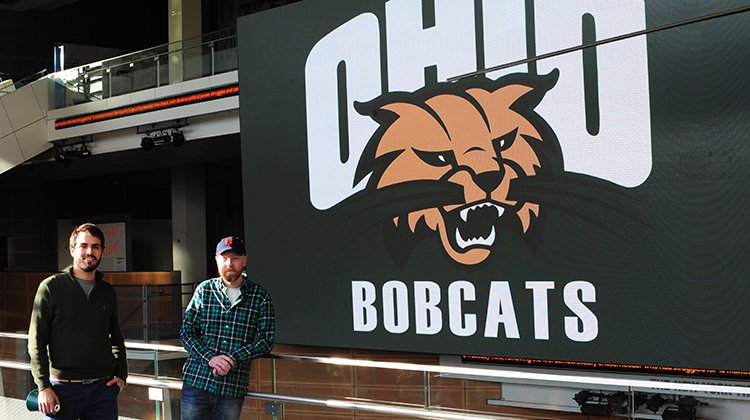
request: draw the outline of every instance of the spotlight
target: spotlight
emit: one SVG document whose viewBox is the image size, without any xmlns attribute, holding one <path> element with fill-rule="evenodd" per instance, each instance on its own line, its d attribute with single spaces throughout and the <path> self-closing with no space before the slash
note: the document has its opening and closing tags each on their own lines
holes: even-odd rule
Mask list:
<svg viewBox="0 0 750 420">
<path fill-rule="evenodd" d="M 681 406 L 679 407 L 668 407 L 663 411 L 662 416 L 663 420 L 696 420 L 696 411 L 695 407 L 690 408 Z"/>
<path fill-rule="evenodd" d="M 186 126 L 188 123 L 180 123 L 180 120 L 176 120 L 174 125 L 162 127 L 153 126 L 143 131 L 139 131 L 143 136 L 141 140 L 141 147 L 145 150 L 151 150 L 156 146 L 160 146 L 171 142 L 175 146 L 181 146 L 186 141 L 184 133 L 182 132 L 180 128 Z"/>
<path fill-rule="evenodd" d="M 171 134 L 171 139 L 172 143 L 174 146 L 178 146 L 182 145 L 185 141 L 185 137 L 183 133 L 179 130 L 174 130 Z"/>
<path fill-rule="evenodd" d="M 68 157 L 66 155 L 62 148 L 57 148 L 55 153 L 54 155 L 54 159 L 59 162 L 65 167 L 69 167 L 72 163 L 72 160 Z"/>
<path fill-rule="evenodd" d="M 601 393 L 593 393 L 588 390 L 583 390 L 574 395 L 574 400 L 579 404 L 581 413 L 594 416 L 610 417 L 617 405 L 621 403 L 621 396 L 617 393 L 609 395 Z"/>
<path fill-rule="evenodd" d="M 80 158 L 85 158 L 91 156 L 92 154 L 91 150 L 84 144 L 81 144 L 78 148 L 74 150 L 75 155 Z"/>
<path fill-rule="evenodd" d="M 590 391 L 586 390 L 583 390 L 575 394 L 573 399 L 579 404 L 577 405 L 582 405 L 589 401 L 592 397 L 592 395 Z"/>
<path fill-rule="evenodd" d="M 633 411 L 637 409 L 647 402 L 649 398 L 649 394 L 640 392 L 636 392 L 634 395 L 633 407 Z"/>
<path fill-rule="evenodd" d="M 610 417 L 613 411 L 612 407 L 609 403 L 604 404 L 600 403 L 585 403 L 579 407 L 582 414 L 593 416 Z"/>
<path fill-rule="evenodd" d="M 676 402 L 678 406 L 676 407 L 668 407 L 662 412 L 662 420 L 695 420 L 697 412 L 696 406 L 706 404 L 699 401 L 693 396 L 680 397 Z M 676 401 L 669 401 L 673 403 Z"/>
<path fill-rule="evenodd" d="M 81 142 L 72 144 L 57 144 L 55 152 L 54 159 L 66 167 L 71 166 L 73 158 L 86 158 L 92 155 L 91 150 L 87 144 L 94 140 L 82 138 Z"/>
<path fill-rule="evenodd" d="M 141 148 L 147 151 L 152 150 L 155 144 L 154 138 L 149 135 L 147 135 L 142 138 L 141 143 Z"/>
<path fill-rule="evenodd" d="M 613 410 L 620 414 L 627 414 L 628 395 L 620 391 L 621 392 L 616 392 L 607 396 L 608 401 Z"/>
<path fill-rule="evenodd" d="M 661 395 L 657 394 L 653 394 L 645 403 L 647 409 L 655 413 L 659 410 L 661 406 L 665 404 L 669 400 L 665 400 Z"/>
<path fill-rule="evenodd" d="M 157 133 L 153 135 L 153 139 L 155 144 L 162 144 L 167 143 L 170 141 L 170 137 L 168 133 L 163 131 Z"/>
</svg>

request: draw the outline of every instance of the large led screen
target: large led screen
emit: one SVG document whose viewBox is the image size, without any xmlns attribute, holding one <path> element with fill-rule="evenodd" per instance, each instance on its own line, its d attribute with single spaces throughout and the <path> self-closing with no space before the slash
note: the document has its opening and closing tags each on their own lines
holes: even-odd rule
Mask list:
<svg viewBox="0 0 750 420">
<path fill-rule="evenodd" d="M 491 0 L 307 0 L 238 19 L 243 185 L 250 277 L 267 287 L 274 299 L 280 343 L 462 355 L 492 360 L 743 378 L 750 372 L 750 228 L 748 187 L 750 135 L 750 2 Z"/>
</svg>

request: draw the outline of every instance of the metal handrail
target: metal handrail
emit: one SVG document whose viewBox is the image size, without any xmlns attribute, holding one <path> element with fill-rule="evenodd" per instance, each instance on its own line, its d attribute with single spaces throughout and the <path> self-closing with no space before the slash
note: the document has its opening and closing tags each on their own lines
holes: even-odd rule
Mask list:
<svg viewBox="0 0 750 420">
<path fill-rule="evenodd" d="M 14 82 L 14 88 L 18 89 L 24 86 L 45 76 L 49 73 L 47 69 L 42 69 L 30 75 L 25 77 L 20 80 Z"/>
<path fill-rule="evenodd" d="M 520 417 L 496 416 L 471 414 L 460 412 L 437 411 L 432 409 L 403 406 L 391 404 L 375 403 L 334 399 L 324 399 L 290 396 L 286 395 L 252 392 L 248 392 L 247 395 L 257 399 L 320 406 L 331 408 L 354 410 L 419 418 L 436 419 L 457 420 L 461 419 L 474 420 L 514 420 L 527 419 L 527 416 Z"/>
<path fill-rule="evenodd" d="M 350 401 L 338 399 L 326 399 L 303 397 L 282 394 L 254 392 L 246 392 L 246 396 L 261 400 L 319 406 L 331 408 L 354 410 L 385 414 L 391 414 L 415 418 L 455 420 L 463 419 L 470 420 L 519 420 L 526 417 L 514 417 L 479 415 L 463 413 L 455 413 L 444 411 L 437 411 L 429 409 L 404 406 L 393 404 Z M 128 383 L 134 385 L 178 390 L 182 389 L 182 381 L 171 379 L 156 379 L 141 375 L 128 375 Z M 30 371 L 30 364 L 25 362 L 19 362 L 0 360 L 0 368 L 6 368 Z M 7 336 L 0 332 L 0 337 Z M 167 348 L 176 346 L 163 346 Z"/>
<path fill-rule="evenodd" d="M 46 77 L 54 81 L 56 85 L 66 89 L 59 95 L 65 95 L 68 91 L 82 96 L 79 100 L 91 101 L 96 100 L 103 100 L 111 97 L 136 92 L 144 89 L 162 86 L 162 82 L 172 83 L 163 79 L 160 75 L 163 65 L 172 68 L 173 64 L 163 57 L 188 53 L 192 51 L 200 51 L 205 48 L 210 49 L 210 60 L 211 70 L 210 75 L 216 74 L 217 70 L 214 53 L 216 43 L 225 43 L 230 44 L 232 40 L 236 40 L 237 36 L 232 27 L 192 38 L 172 42 L 83 65 L 49 74 Z M 122 68 L 127 69 L 142 63 L 148 64 L 139 71 L 151 69 L 155 73 L 151 75 L 156 86 L 148 84 L 142 86 L 118 87 L 117 93 L 113 94 L 112 78 L 112 72 Z M 64 98 L 55 97 L 51 106 L 57 108 L 72 105 Z M 230 66 L 223 66 L 219 73 L 223 73 L 236 70 L 236 46 L 230 49 L 235 56 L 235 61 Z M 98 89 L 90 92 L 92 88 Z M 107 92 L 106 97 L 103 92 Z"/>
<path fill-rule="evenodd" d="M 156 344 L 137 342 L 129 341 L 125 341 L 126 348 L 141 349 L 146 350 L 169 351 L 182 352 L 187 354 L 187 351 L 181 346 L 172 345 Z M 2 337 L 2 333 L 0 333 L 0 337 Z"/>
<path fill-rule="evenodd" d="M 134 57 L 140 55 L 145 55 L 152 58 L 155 50 L 164 49 L 163 53 L 171 53 L 175 51 L 169 51 L 171 45 L 188 44 L 197 40 L 201 40 L 197 44 L 188 46 L 189 49 L 199 45 L 203 45 L 224 40 L 232 39 L 237 37 L 234 28 L 226 28 L 217 31 L 182 40 L 166 43 L 113 57 L 102 60 L 102 64 L 109 64 L 117 60 L 122 60 L 122 63 L 127 63 L 134 60 L 127 59 L 130 57 Z M 227 35 L 222 35 L 226 33 Z"/>
<path fill-rule="evenodd" d="M 701 384 L 663 380 L 634 379 L 603 376 L 591 376 L 579 374 L 541 373 L 518 369 L 506 368 L 482 368 L 449 366 L 394 362 L 388 362 L 331 357 L 324 357 L 282 354 L 268 354 L 265 358 L 281 360 L 307 362 L 342 366 L 374 368 L 435 373 L 449 376 L 454 375 L 458 377 L 479 379 L 537 381 L 547 383 L 565 383 L 578 385 L 605 386 L 612 386 L 627 389 L 688 392 L 729 393 L 739 393 L 750 394 L 750 384 L 742 385 Z M 126 348 L 186 352 L 182 346 L 143 343 L 126 341 Z M 28 334 L 10 333 L 0 333 L 0 337 L 28 339 Z"/>
<path fill-rule="evenodd" d="M 181 389 L 182 385 L 182 381 L 173 379 L 157 379 L 141 375 L 128 375 L 128 382 L 130 384 L 162 388 L 175 389 Z M 30 371 L 31 367 L 29 362 L 21 362 L 5 360 L 0 359 L 0 368 L 6 368 L 20 370 Z"/>
<path fill-rule="evenodd" d="M 505 368 L 490 369 L 480 368 L 416 364 L 412 363 L 386 362 L 340 358 L 271 354 L 266 357 L 279 359 L 311 362 L 325 364 L 413 371 L 435 373 L 465 378 L 471 378 L 480 380 L 495 379 L 534 381 L 554 383 L 565 383 L 578 385 L 605 386 L 621 387 L 629 389 L 686 392 L 730 393 L 750 393 L 750 385 L 732 385 L 704 384 L 638 379 L 627 379 L 603 376 L 590 376 L 578 374 L 541 373 Z"/>
</svg>

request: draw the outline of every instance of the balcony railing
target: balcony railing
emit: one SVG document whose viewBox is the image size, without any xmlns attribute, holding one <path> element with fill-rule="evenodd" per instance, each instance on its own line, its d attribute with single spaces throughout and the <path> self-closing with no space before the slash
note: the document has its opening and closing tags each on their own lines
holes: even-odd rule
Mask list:
<svg viewBox="0 0 750 420">
<path fill-rule="evenodd" d="M 541 403 L 532 411 L 490 403 L 503 400 L 501 381 L 537 381 L 540 389 L 565 382 L 621 395 L 623 407 L 631 407 L 612 414 L 633 419 L 661 418 L 655 415 L 636 411 L 632 402 L 650 393 L 691 395 L 697 392 L 736 393 L 750 393 L 750 386 L 729 386 L 653 381 L 642 379 L 623 379 L 501 370 L 472 367 L 441 366 L 434 356 L 369 352 L 344 354 L 341 349 L 317 349 L 322 356 L 292 354 L 305 348 L 283 347 L 274 354 L 255 362 L 242 418 L 286 417 L 295 418 L 378 418 L 469 419 L 580 419 L 588 417 L 580 413 L 543 411 Z M 181 382 L 181 368 L 187 354 L 181 346 L 128 342 L 129 385 L 120 395 L 120 415 L 124 418 L 178 419 Z M 34 385 L 30 375 L 26 346 L 27 334 L 0 333 L 0 382 L 4 406 L 23 407 L 25 397 Z"/>
<path fill-rule="evenodd" d="M 237 37 L 232 28 L 194 38 L 167 44 L 54 73 L 47 76 L 54 84 L 52 107 L 57 108 L 106 99 L 117 96 L 219 74 L 237 69 Z"/>
</svg>

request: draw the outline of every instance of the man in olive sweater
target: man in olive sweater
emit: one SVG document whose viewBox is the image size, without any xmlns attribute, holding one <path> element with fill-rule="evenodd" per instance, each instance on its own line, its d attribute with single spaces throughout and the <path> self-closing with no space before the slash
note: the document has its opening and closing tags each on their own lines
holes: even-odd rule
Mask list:
<svg viewBox="0 0 750 420">
<path fill-rule="evenodd" d="M 87 223 L 77 227 L 72 233 L 69 242 L 73 263 L 71 267 L 42 281 L 36 293 L 30 322 L 28 348 L 33 376 L 39 391 L 39 408 L 46 418 L 65 419 L 91 418 L 116 420 L 118 416 L 117 398 L 127 379 L 127 365 L 124 338 L 119 325 L 116 292 L 110 284 L 102 280 L 102 274 L 96 270 L 100 262 L 105 244 L 104 233 L 95 225 Z"/>
</svg>

